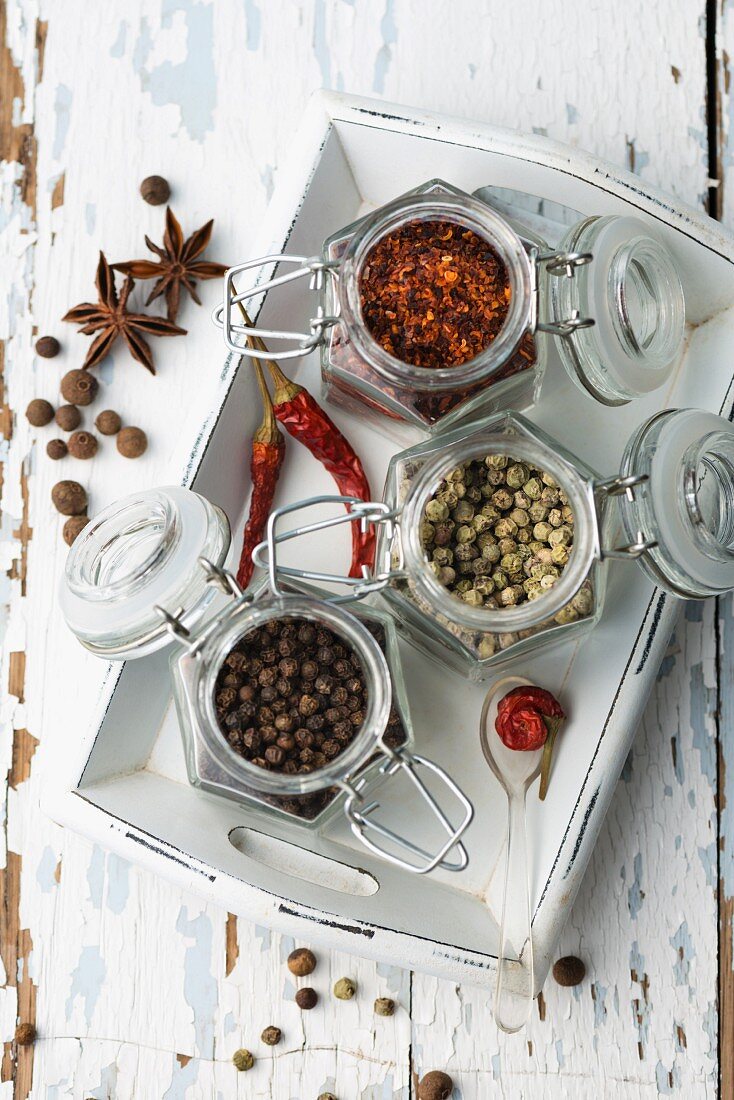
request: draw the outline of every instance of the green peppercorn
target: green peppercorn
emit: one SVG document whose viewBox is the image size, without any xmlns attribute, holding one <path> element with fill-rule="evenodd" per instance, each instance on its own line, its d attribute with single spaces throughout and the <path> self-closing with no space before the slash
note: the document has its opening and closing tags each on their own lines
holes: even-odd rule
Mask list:
<svg viewBox="0 0 734 1100">
<path fill-rule="evenodd" d="M 535 501 L 539 500 L 542 492 L 542 483 L 538 478 L 534 477 L 528 479 L 523 486 L 523 491 L 530 500 Z"/>
<path fill-rule="evenodd" d="M 515 535 L 518 529 L 518 527 L 514 520 L 508 517 L 504 517 L 495 525 L 494 530 L 495 535 L 499 539 L 506 537 L 511 537 Z"/>
<path fill-rule="evenodd" d="M 473 587 L 462 593 L 461 597 L 464 602 L 472 606 L 478 607 L 483 605 L 483 597 L 479 591 L 474 587 Z"/>
<path fill-rule="evenodd" d="M 425 516 L 428 521 L 433 522 L 438 522 L 448 519 L 449 515 L 449 507 L 447 503 L 435 499 L 431 499 L 427 504 L 425 508 Z"/>
<path fill-rule="evenodd" d="M 581 615 L 585 616 L 591 613 L 593 606 L 593 594 L 589 587 L 582 587 L 575 595 L 571 602 L 574 609 Z"/>
<path fill-rule="evenodd" d="M 554 621 L 560 625 L 567 625 L 578 620 L 580 614 L 573 608 L 572 604 L 569 604 L 559 610 L 554 617 Z"/>
<path fill-rule="evenodd" d="M 536 540 L 547 543 L 550 535 L 553 530 L 549 523 L 542 521 L 544 522 L 536 523 L 533 529 L 533 535 Z"/>
<path fill-rule="evenodd" d="M 552 530 L 548 537 L 548 541 L 551 547 L 560 545 L 567 546 L 572 540 L 572 531 L 567 525 L 562 526 Z"/>
<path fill-rule="evenodd" d="M 480 512 L 474 516 L 471 522 L 472 527 L 476 531 L 478 535 L 490 529 L 492 525 L 491 521 L 487 516 Z"/>
<path fill-rule="evenodd" d="M 493 594 L 495 590 L 495 584 L 490 575 L 478 576 L 474 583 L 474 588 L 485 597 Z"/>
<path fill-rule="evenodd" d="M 528 509 L 528 515 L 533 524 L 546 520 L 548 515 L 548 509 L 545 505 L 538 501 L 532 503 Z"/>
<path fill-rule="evenodd" d="M 564 566 L 568 563 L 570 556 L 568 548 L 566 545 L 559 544 L 552 547 L 551 558 L 553 563 L 560 566 Z"/>
<path fill-rule="evenodd" d="M 492 579 L 494 582 L 496 589 L 500 591 L 507 587 L 508 583 L 507 575 L 501 570 L 496 570 L 492 575 Z"/>
<path fill-rule="evenodd" d="M 557 528 L 563 524 L 563 519 L 561 510 L 558 508 L 552 508 L 549 512 L 547 518 L 548 523 L 550 523 L 552 527 Z"/>
<path fill-rule="evenodd" d="M 251 1070 L 254 1064 L 254 1058 L 250 1051 L 242 1048 L 233 1053 L 232 1061 L 236 1069 L 241 1072 Z"/>
<path fill-rule="evenodd" d="M 501 470 L 507 468 L 510 461 L 509 456 L 502 454 L 494 454 L 486 456 L 485 460 L 485 465 L 490 469 L 499 469 Z"/>
<path fill-rule="evenodd" d="M 557 489 L 545 486 L 540 495 L 539 502 L 546 507 L 551 508 L 555 507 L 559 501 L 559 493 Z"/>
<path fill-rule="evenodd" d="M 454 558 L 454 552 L 448 547 L 438 547 L 433 550 L 432 556 L 432 560 L 440 566 L 448 566 L 453 564 Z"/>
<path fill-rule="evenodd" d="M 496 564 L 500 560 L 501 554 L 500 547 L 494 542 L 492 543 L 485 543 L 482 547 L 481 554 L 482 558 L 492 564 Z"/>
<path fill-rule="evenodd" d="M 374 1003 L 374 1008 L 375 1014 L 385 1017 L 393 1016 L 395 1011 L 395 1001 L 389 998 L 382 997 L 376 999 Z"/>
<path fill-rule="evenodd" d="M 472 543 L 460 542 L 454 547 L 454 557 L 457 562 L 469 562 L 479 555 L 478 549 Z"/>
<path fill-rule="evenodd" d="M 465 592 L 469 591 L 473 586 L 472 580 L 467 578 L 463 578 L 457 582 L 454 590 L 457 594 L 461 595 Z"/>
<path fill-rule="evenodd" d="M 497 643 L 495 637 L 489 633 L 482 636 L 477 649 L 478 655 L 481 660 L 485 660 L 491 658 L 497 652 Z"/>
<path fill-rule="evenodd" d="M 510 574 L 518 573 L 522 568 L 523 563 L 521 557 L 515 552 L 511 553 L 507 553 L 501 558 L 500 563 L 502 570 Z"/>
<path fill-rule="evenodd" d="M 506 475 L 506 482 L 508 486 L 516 490 L 524 486 L 529 476 L 529 471 L 527 467 L 521 463 L 517 463 L 508 467 Z"/>
<path fill-rule="evenodd" d="M 518 544 L 515 538 L 509 537 L 504 537 L 499 539 L 497 544 L 501 554 L 502 555 L 513 553 L 517 550 Z"/>
<path fill-rule="evenodd" d="M 463 524 L 455 530 L 455 537 L 458 543 L 466 544 L 475 541 L 477 533 L 473 527 L 468 524 Z"/>
<path fill-rule="evenodd" d="M 522 489 L 514 493 L 514 503 L 516 508 L 520 508 L 526 510 L 529 508 L 532 502 Z"/>
<path fill-rule="evenodd" d="M 442 566 L 437 575 L 439 582 L 447 588 L 453 585 L 457 576 L 456 570 L 449 566 Z"/>
<path fill-rule="evenodd" d="M 527 527 L 529 523 L 529 514 L 525 509 L 517 507 L 510 512 L 509 517 L 517 526 L 519 528 Z"/>
<path fill-rule="evenodd" d="M 511 495 L 506 489 L 502 488 L 494 492 L 491 499 L 496 508 L 503 512 L 510 508 L 512 506 L 513 500 Z"/>
<path fill-rule="evenodd" d="M 351 978 L 343 977 L 336 982 L 333 989 L 334 995 L 337 999 L 344 1000 L 349 1000 L 353 998 L 357 989 L 356 983 Z"/>
<path fill-rule="evenodd" d="M 424 546 L 432 544 L 435 538 L 435 528 L 429 521 L 425 520 L 421 522 L 420 529 L 420 536 L 422 543 Z"/>
</svg>

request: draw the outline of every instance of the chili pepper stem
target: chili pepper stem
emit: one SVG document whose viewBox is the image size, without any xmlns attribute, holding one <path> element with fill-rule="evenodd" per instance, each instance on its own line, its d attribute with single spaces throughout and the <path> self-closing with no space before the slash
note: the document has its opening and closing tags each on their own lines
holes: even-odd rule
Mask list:
<svg viewBox="0 0 734 1100">
<path fill-rule="evenodd" d="M 543 753 L 541 765 L 539 796 L 539 800 L 545 800 L 548 788 L 550 776 L 551 762 L 555 739 L 563 719 L 543 715 L 543 721 L 546 726 L 548 733 L 543 749 Z"/>
<path fill-rule="evenodd" d="M 263 419 L 253 438 L 253 441 L 275 445 L 279 445 L 283 441 L 283 437 L 274 414 L 273 405 L 260 363 L 255 361 L 255 372 L 263 404 Z"/>
<path fill-rule="evenodd" d="M 274 400 L 275 405 L 279 405 L 291 400 L 304 388 L 290 380 L 273 360 L 267 358 L 265 361 L 275 387 Z M 259 351 L 267 353 L 267 347 L 258 335 L 252 335 L 248 337 L 248 342 Z M 254 327 L 253 323 L 242 302 L 237 302 L 238 307 L 245 324 L 249 327 Z M 233 283 L 232 290 L 235 296 L 237 292 Z"/>
</svg>

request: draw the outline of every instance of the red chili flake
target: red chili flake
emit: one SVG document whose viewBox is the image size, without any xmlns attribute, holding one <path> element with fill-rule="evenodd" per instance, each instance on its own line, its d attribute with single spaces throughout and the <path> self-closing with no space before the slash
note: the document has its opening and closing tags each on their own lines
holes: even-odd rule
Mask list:
<svg viewBox="0 0 734 1100">
<path fill-rule="evenodd" d="M 372 336 L 394 358 L 414 366 L 436 368 L 458 366 L 481 353 L 498 334 L 506 318 L 511 297 L 511 288 L 504 263 L 490 244 L 471 230 L 451 222 L 413 220 L 381 238 L 368 253 L 360 278 L 360 296 L 363 319 Z"/>
</svg>

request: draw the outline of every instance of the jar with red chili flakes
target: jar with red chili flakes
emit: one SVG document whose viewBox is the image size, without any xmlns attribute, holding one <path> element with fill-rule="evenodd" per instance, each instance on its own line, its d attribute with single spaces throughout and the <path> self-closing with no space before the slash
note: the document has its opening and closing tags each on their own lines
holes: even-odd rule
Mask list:
<svg viewBox="0 0 734 1100">
<path fill-rule="evenodd" d="M 677 360 L 683 343 L 685 315 L 683 292 L 672 258 L 647 223 L 628 217 L 583 218 L 554 250 L 516 219 L 508 220 L 486 201 L 440 180 L 432 180 L 334 233 L 325 242 L 320 257 L 268 256 L 239 265 L 227 273 L 225 303 L 214 312 L 230 350 L 257 358 L 266 354 L 246 344 L 253 333 L 272 343 L 295 336 L 296 346 L 266 353 L 271 359 L 294 358 L 319 347 L 326 395 L 363 415 L 367 409 L 386 431 L 408 422 L 433 435 L 469 418 L 535 403 L 547 359 L 547 337 L 554 336 L 562 359 L 574 382 L 603 404 L 621 405 L 663 384 Z M 306 275 L 319 297 L 307 334 L 257 329 L 240 322 L 234 307 L 239 302 Z M 245 271 L 277 262 L 303 265 L 244 292 L 235 291 L 234 278 Z"/>
</svg>

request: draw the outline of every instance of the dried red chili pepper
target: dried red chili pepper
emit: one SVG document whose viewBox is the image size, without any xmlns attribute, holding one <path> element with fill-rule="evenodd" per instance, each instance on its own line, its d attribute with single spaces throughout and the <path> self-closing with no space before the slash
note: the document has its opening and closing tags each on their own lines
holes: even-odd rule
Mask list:
<svg viewBox="0 0 734 1100">
<path fill-rule="evenodd" d="M 547 791 L 551 758 L 555 737 L 565 714 L 557 699 L 545 689 L 529 685 L 513 689 L 504 696 L 498 704 L 495 728 L 503 743 L 510 749 L 521 751 L 533 751 L 543 748 L 539 797 L 544 800 Z"/>
<path fill-rule="evenodd" d="M 252 557 L 253 550 L 263 539 L 267 522 L 272 506 L 279 474 L 285 455 L 285 439 L 276 422 L 273 406 L 260 364 L 255 362 L 255 370 L 264 406 L 263 419 L 253 438 L 250 470 L 252 483 L 252 489 L 249 515 L 244 529 L 243 542 L 236 579 L 242 588 L 246 588 L 250 581 L 254 568 Z"/>
<path fill-rule="evenodd" d="M 370 485 L 360 459 L 347 439 L 307 390 L 287 378 L 273 360 L 265 360 L 275 386 L 273 405 L 275 415 L 291 436 L 304 445 L 318 461 L 322 463 L 334 479 L 341 495 L 354 497 L 365 501 L 372 499 Z M 363 533 L 358 522 L 353 522 L 352 527 L 352 558 L 349 577 L 362 577 L 362 566 L 373 567 L 376 544 L 374 530 L 370 527 Z M 267 347 L 257 335 L 251 340 L 257 349 L 267 353 Z M 253 325 L 243 306 L 238 302 L 244 321 L 249 326 Z"/>
</svg>

